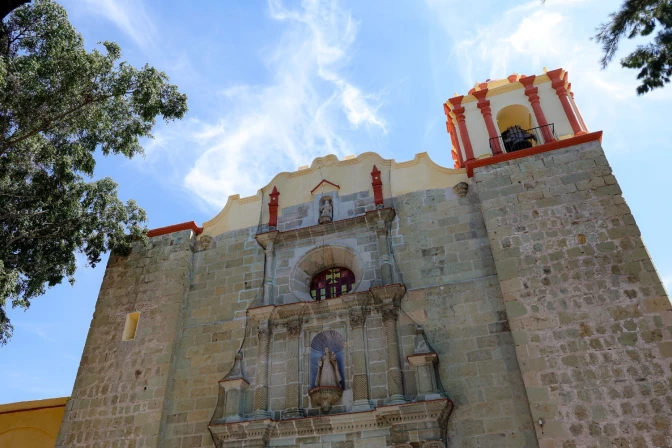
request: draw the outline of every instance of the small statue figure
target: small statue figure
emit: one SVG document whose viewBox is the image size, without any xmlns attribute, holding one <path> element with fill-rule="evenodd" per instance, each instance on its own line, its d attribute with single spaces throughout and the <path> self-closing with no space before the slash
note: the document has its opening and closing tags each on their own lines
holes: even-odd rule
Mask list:
<svg viewBox="0 0 672 448">
<path fill-rule="evenodd" d="M 320 208 L 320 216 L 318 221 L 320 225 L 324 223 L 332 222 L 333 216 L 333 210 L 332 201 L 330 197 L 326 197 Z"/>
<path fill-rule="evenodd" d="M 315 387 L 323 387 L 328 386 L 337 387 L 342 389 L 341 383 L 342 379 L 339 371 L 337 358 L 335 353 L 330 351 L 329 347 L 325 347 L 323 355 L 318 359 L 318 370 L 315 382 Z"/>
</svg>

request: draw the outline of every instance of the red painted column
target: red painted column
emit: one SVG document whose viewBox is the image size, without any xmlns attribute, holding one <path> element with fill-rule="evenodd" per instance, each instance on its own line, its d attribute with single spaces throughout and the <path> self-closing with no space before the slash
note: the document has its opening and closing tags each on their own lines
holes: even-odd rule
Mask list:
<svg viewBox="0 0 672 448">
<path fill-rule="evenodd" d="M 499 140 L 499 133 L 493 120 L 489 101 L 485 99 L 488 91 L 487 89 L 476 91 L 472 93 L 478 100 L 477 106 L 481 112 L 483 116 L 488 133 L 490 138 L 490 142 L 492 147 L 493 155 L 497 155 L 502 154 L 502 152 Z"/>
<path fill-rule="evenodd" d="M 458 127 L 460 132 L 460 136 L 462 140 L 464 147 L 466 158 L 467 163 L 475 159 L 466 124 L 465 120 L 464 111 L 465 111 L 464 107 L 461 107 L 463 96 L 454 97 L 448 100 L 453 106 L 452 112 L 456 115 L 456 118 L 458 122 Z"/>
<path fill-rule="evenodd" d="M 372 178 L 372 185 L 374 193 L 374 201 L 376 206 L 383 205 L 384 201 L 382 190 L 382 186 L 381 173 L 374 164 L 371 174 Z"/>
<path fill-rule="evenodd" d="M 454 159 L 456 164 L 455 168 L 464 168 L 464 163 L 460 143 L 456 133 L 455 127 L 448 107 L 444 102 L 444 111 L 446 115 L 446 125 L 447 131 L 450 135 L 451 140 L 454 151 L 457 157 L 457 160 Z"/>
<path fill-rule="evenodd" d="M 575 135 L 581 135 L 587 133 L 582 130 L 573 108 L 568 97 L 568 92 L 565 86 L 566 82 L 566 72 L 564 78 L 561 78 L 562 68 L 546 72 L 552 82 L 552 86 L 555 90 L 560 100 L 573 131 Z"/>
<path fill-rule="evenodd" d="M 539 126 L 542 127 L 542 133 L 545 144 L 556 140 L 548 127 L 548 123 L 540 104 L 540 98 L 538 94 L 538 88 L 533 85 L 536 75 L 531 76 L 523 77 L 519 79 L 525 88 L 525 93 L 532 107 L 536 119 Z"/>
<path fill-rule="evenodd" d="M 269 227 L 277 227 L 277 219 L 278 199 L 279 193 L 275 185 L 273 189 L 269 196 L 270 196 L 269 209 Z"/>
</svg>

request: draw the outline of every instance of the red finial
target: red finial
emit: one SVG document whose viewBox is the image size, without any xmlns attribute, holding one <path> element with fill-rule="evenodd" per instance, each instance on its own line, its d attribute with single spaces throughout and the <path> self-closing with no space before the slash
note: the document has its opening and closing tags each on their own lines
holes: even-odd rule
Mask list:
<svg viewBox="0 0 672 448">
<path fill-rule="evenodd" d="M 381 173 L 374 164 L 371 174 L 372 178 L 372 185 L 374 193 L 374 200 L 376 206 L 383 205 L 383 199 L 382 186 Z"/>
<path fill-rule="evenodd" d="M 273 189 L 269 196 L 270 196 L 269 209 L 269 227 L 277 227 L 277 217 L 278 199 L 279 193 L 275 185 Z"/>
</svg>

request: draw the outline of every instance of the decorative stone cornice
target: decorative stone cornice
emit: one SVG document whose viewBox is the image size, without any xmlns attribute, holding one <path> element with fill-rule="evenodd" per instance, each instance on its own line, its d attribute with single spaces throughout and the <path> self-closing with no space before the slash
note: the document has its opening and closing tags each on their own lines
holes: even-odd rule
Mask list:
<svg viewBox="0 0 672 448">
<path fill-rule="evenodd" d="M 280 243 L 314 237 L 321 237 L 334 234 L 355 227 L 369 224 L 374 225 L 379 221 L 391 222 L 395 215 L 394 208 L 384 208 L 367 212 L 364 214 L 350 218 L 317 225 L 284 231 L 274 231 L 257 234 L 255 237 L 261 246 L 265 248 L 268 241 L 272 241 Z"/>
<path fill-rule="evenodd" d="M 374 305 L 393 305 L 394 307 L 398 307 L 402 298 L 406 292 L 406 287 L 402 284 L 398 283 L 384 286 L 376 287 L 370 289 L 371 294 L 373 297 Z"/>
<path fill-rule="evenodd" d="M 274 243 L 281 232 L 274 230 L 276 231 L 271 231 L 263 233 L 257 234 L 255 237 L 258 242 L 265 250 L 268 246 L 270 242 L 272 248 L 272 243 Z"/>
<path fill-rule="evenodd" d="M 269 419 L 228 423 L 211 424 L 208 427 L 218 447 L 239 446 L 240 441 L 244 440 L 254 446 L 255 442 L 265 447 L 271 439 L 277 439 L 297 437 L 314 437 L 329 434 L 343 434 L 354 433 L 365 430 L 390 428 L 399 425 L 438 425 L 442 428 L 446 427 L 449 416 L 453 408 L 453 403 L 447 398 L 435 400 L 379 407 L 371 411 L 354 413 L 338 414 L 279 421 Z"/>
</svg>

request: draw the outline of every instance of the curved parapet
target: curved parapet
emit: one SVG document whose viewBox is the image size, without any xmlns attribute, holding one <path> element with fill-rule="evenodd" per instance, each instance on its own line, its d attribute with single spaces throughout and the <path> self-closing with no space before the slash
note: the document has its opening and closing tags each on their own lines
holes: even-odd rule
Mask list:
<svg viewBox="0 0 672 448">
<path fill-rule="evenodd" d="M 442 167 L 431 160 L 426 152 L 416 154 L 412 160 L 398 163 L 393 159 L 386 159 L 374 152 L 366 152 L 356 157 L 340 160 L 334 155 L 316 158 L 309 166 L 293 172 L 281 172 L 253 196 L 242 198 L 238 195 L 230 196 L 224 208 L 212 219 L 203 223 L 203 235 L 212 237 L 233 230 L 252 227 L 269 221 L 268 197 L 275 186 L 279 192 L 278 216 L 282 216 L 282 210 L 297 205 L 311 202 L 314 196 L 338 188 L 339 197 L 368 190 L 373 195 L 371 174 L 374 164 L 380 171 L 383 197 L 388 198 L 415 191 L 452 187 L 458 183 L 467 181 L 466 170 Z"/>
</svg>

